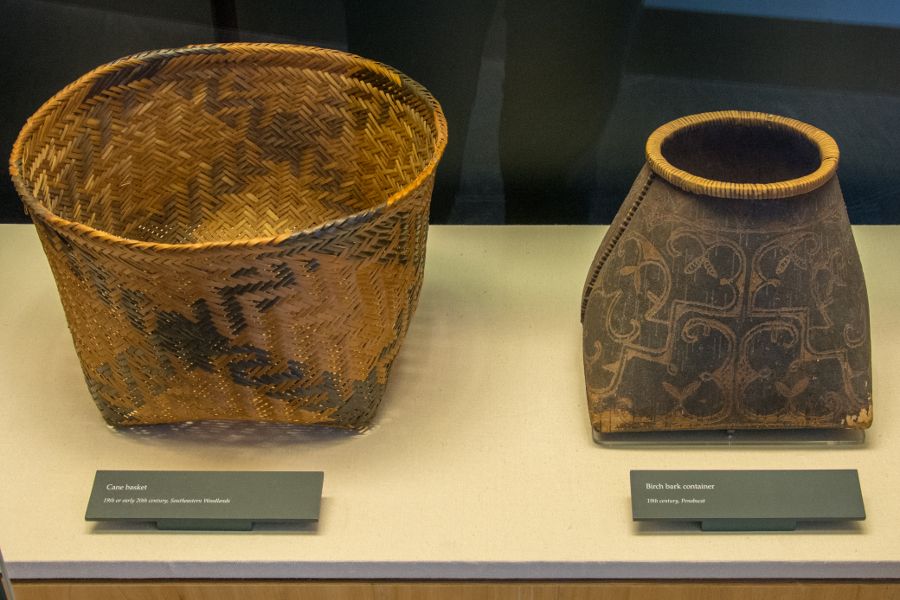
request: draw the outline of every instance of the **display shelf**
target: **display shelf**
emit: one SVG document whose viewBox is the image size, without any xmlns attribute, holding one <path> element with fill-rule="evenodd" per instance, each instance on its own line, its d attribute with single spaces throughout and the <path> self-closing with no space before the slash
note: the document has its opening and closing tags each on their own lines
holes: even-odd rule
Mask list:
<svg viewBox="0 0 900 600">
<path fill-rule="evenodd" d="M 36 582 L 17 586 L 17 600 L 123 600 L 160 600 L 165 597 L 180 600 L 348 600 L 409 600 L 420 598 L 431 600 L 487 599 L 494 600 L 705 600 L 757 600 L 769 598 L 800 600 L 894 600 L 900 596 L 896 585 L 884 582 L 767 582 L 749 581 L 733 582 L 709 581 L 697 582 L 655 581 L 623 582 L 619 581 L 593 582 L 393 582 L 240 582 L 205 581 L 201 582 Z"/>
<path fill-rule="evenodd" d="M 662 579 L 900 579 L 900 412 L 895 401 L 900 391 L 900 282 L 893 269 L 900 252 L 900 227 L 856 227 L 855 232 L 868 283 L 872 325 L 875 418 L 864 445 L 815 447 L 601 447 L 592 440 L 583 385 L 579 304 L 584 277 L 605 228 L 597 226 L 431 227 L 422 297 L 372 428 L 360 434 L 282 426 L 206 424 L 115 430 L 105 426 L 85 387 L 51 275 L 32 225 L 0 225 L 0 254 L 5 292 L 0 298 L 0 452 L 3 468 L 0 502 L 0 540 L 13 580 L 117 579 L 559 580 Z M 696 524 L 654 526 L 632 523 L 629 499 L 629 469 L 859 469 L 868 519 L 853 524 L 805 524 L 792 533 L 702 533 Z M 260 527 L 254 532 L 165 532 L 148 525 L 122 526 L 84 522 L 84 510 L 96 469 L 263 470 L 323 470 L 325 475 L 321 520 L 316 527 Z"/>
</svg>

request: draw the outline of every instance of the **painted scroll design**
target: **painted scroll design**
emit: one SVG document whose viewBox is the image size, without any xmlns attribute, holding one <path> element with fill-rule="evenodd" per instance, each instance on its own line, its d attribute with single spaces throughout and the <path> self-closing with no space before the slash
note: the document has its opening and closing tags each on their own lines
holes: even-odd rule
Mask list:
<svg viewBox="0 0 900 600">
<path fill-rule="evenodd" d="M 735 218 L 729 227 L 712 228 L 701 211 L 647 210 L 640 225 L 629 229 L 607 260 L 592 293 L 585 322 L 585 372 L 593 424 L 604 431 L 736 428 L 769 428 L 853 426 L 869 417 L 868 316 L 864 291 L 852 277 L 850 257 L 841 250 L 854 242 L 833 221 L 820 229 L 788 222 L 776 236 L 762 230 L 750 219 Z"/>
</svg>

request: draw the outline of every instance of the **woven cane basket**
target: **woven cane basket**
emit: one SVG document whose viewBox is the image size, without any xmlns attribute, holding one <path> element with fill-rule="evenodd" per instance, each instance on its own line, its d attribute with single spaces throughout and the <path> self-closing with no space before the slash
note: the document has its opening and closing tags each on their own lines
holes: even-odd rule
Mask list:
<svg viewBox="0 0 900 600">
<path fill-rule="evenodd" d="M 250 420 L 363 428 L 373 416 L 414 310 L 422 281 L 430 197 L 435 169 L 447 141 L 446 123 L 438 103 L 419 85 L 388 67 L 342 52 L 289 45 L 221 44 L 142 53 L 99 67 L 74 82 L 42 106 L 21 131 L 11 157 L 11 175 L 38 232 L 53 271 L 88 388 L 107 422 L 117 426 L 203 420 Z"/>
</svg>

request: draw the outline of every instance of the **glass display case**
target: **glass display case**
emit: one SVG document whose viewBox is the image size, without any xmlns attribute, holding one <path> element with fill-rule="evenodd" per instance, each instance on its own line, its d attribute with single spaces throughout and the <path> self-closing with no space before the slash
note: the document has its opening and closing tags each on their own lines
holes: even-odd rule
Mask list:
<svg viewBox="0 0 900 600">
<path fill-rule="evenodd" d="M 886 598 L 900 595 L 899 422 L 896 405 L 900 290 L 893 266 L 900 249 L 900 8 L 884 3 L 646 0 L 543 2 L 528 0 L 433 2 L 339 0 L 35 1 L 0 1 L 0 79 L 6 83 L 0 144 L 8 156 L 25 121 L 51 96 L 98 65 L 141 51 L 230 42 L 301 44 L 353 53 L 395 67 L 434 94 L 448 120 L 449 140 L 436 174 L 429 212 L 399 228 L 376 228 L 363 254 L 377 263 L 401 243 L 427 240 L 423 278 L 403 293 L 418 306 L 414 316 L 381 310 L 393 303 L 365 271 L 334 277 L 324 284 L 309 275 L 324 261 L 346 259 L 353 252 L 341 246 L 303 272 L 292 272 L 296 289 L 360 289 L 361 302 L 407 333 L 400 351 L 386 342 L 346 351 L 376 355 L 392 375 L 368 430 L 351 432 L 280 423 L 203 421 L 115 427 L 98 417 L 66 320 L 76 311 L 94 319 L 104 302 L 117 303 L 134 329 L 181 316 L 181 324 L 215 323 L 216 332 L 242 330 L 235 313 L 266 322 L 275 300 L 241 304 L 247 291 L 279 296 L 277 256 L 264 255 L 265 268 L 224 268 L 227 277 L 250 282 L 238 291 L 212 279 L 204 283 L 221 303 L 144 313 L 132 296 L 109 292 L 99 259 L 57 260 L 99 292 L 96 308 L 70 299 L 63 308 L 35 228 L 9 178 L 0 183 L 0 257 L 7 293 L 0 297 L 0 454 L 0 540 L 17 598 L 182 597 L 237 594 L 243 598 L 385 596 L 654 598 L 673 593 L 713 599 L 726 587 L 737 599 L 767 593 L 792 598 L 833 597 Z M 580 308 L 592 261 L 646 159 L 645 142 L 656 128 L 682 116 L 725 110 L 778 114 L 828 132 L 840 148 L 838 176 L 868 290 L 873 424 L 865 437 L 851 429 L 832 437 L 815 430 L 792 436 L 728 429 L 691 436 L 613 434 L 597 445 L 587 413 Z M 695 523 L 635 523 L 629 508 L 629 471 L 664 469 L 856 469 L 868 518 L 856 523 L 803 523 L 795 533 L 703 533 Z M 84 511 L 94 473 L 100 469 L 279 471 L 324 471 L 324 493 L 318 525 L 260 525 L 250 532 L 161 532 L 151 524 L 85 523 Z M 264 328 L 255 340 L 218 347 L 223 373 L 240 375 L 269 391 L 285 391 L 285 374 L 302 377 L 300 362 L 266 363 L 252 348 L 284 347 L 281 335 Z M 271 122 L 275 138 L 247 170 L 277 155 L 285 158 L 282 178 L 293 178 L 291 132 L 303 125 L 282 113 Z M 189 106 L 230 87 L 212 77 L 202 85 L 166 88 Z M 89 171 L 61 172 L 48 193 L 49 204 L 90 180 Z M 214 117 L 225 123 L 255 118 L 225 93 Z M 55 169 L 64 155 L 90 154 L 85 144 L 51 148 L 39 158 Z M 172 170 L 214 169 L 203 161 L 162 151 Z M 220 338 L 207 332 L 169 345 L 181 354 Z M 617 266 L 642 301 L 655 298 L 623 263 Z M 75 335 L 120 343 L 99 324 Z M 668 226 L 668 195 L 659 199 L 655 223 Z M 818 281 L 859 292 L 857 279 Z M 207 402 L 228 391 L 203 383 Z M 324 361 L 343 362 L 340 348 L 323 351 Z M 807 388 L 788 373 L 786 393 Z M 166 342 L 159 326 L 147 326 L 147 337 Z M 209 365 L 201 361 L 183 367 L 193 377 Z M 128 81 L 142 90 L 152 68 Z M 356 73 L 360 87 L 386 87 Z M 712 272 L 699 261 L 688 279 Z M 602 379 L 613 368 L 602 360 L 595 365 Z M 163 183 L 142 179 L 147 194 Z M 123 389 L 148 383 L 124 378 Z M 58 123 L 61 139 L 75 125 Z M 147 247 L 123 241 L 143 257 Z M 92 121 L 101 147 L 105 130 Z M 220 148 L 234 155 L 238 139 Z M 311 329 L 298 338 L 314 346 Z M 104 94 L 122 83 L 107 79 Z M 189 148 L 191 134 L 175 131 Z M 64 244 L 48 233 L 44 244 Z"/>
</svg>

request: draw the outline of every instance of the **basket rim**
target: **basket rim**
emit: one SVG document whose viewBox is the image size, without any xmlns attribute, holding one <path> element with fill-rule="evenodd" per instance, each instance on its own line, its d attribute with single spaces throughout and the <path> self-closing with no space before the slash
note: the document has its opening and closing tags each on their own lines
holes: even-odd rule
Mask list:
<svg viewBox="0 0 900 600">
<path fill-rule="evenodd" d="M 734 199 L 782 199 L 810 192 L 822 186 L 835 175 L 839 160 L 839 150 L 836 142 L 829 134 L 811 125 L 795 119 L 761 112 L 737 110 L 727 110 L 702 113 L 681 117 L 659 127 L 647 139 L 645 151 L 647 161 L 652 171 L 670 183 L 686 191 L 714 197 Z M 719 124 L 753 124 L 774 127 L 792 132 L 811 142 L 819 151 L 819 166 L 812 172 L 797 178 L 766 183 L 738 183 L 705 178 L 675 167 L 662 155 L 663 144 L 675 134 L 704 125 Z"/>
<path fill-rule="evenodd" d="M 446 147 L 448 136 L 447 121 L 440 104 L 424 86 L 391 66 L 344 51 L 297 44 L 237 42 L 188 45 L 184 47 L 152 50 L 129 55 L 99 66 L 87 72 L 55 94 L 38 108 L 21 129 L 13 146 L 9 161 L 10 175 L 27 211 L 54 227 L 81 236 L 134 249 L 172 252 L 263 247 L 274 247 L 298 238 L 314 235 L 318 232 L 367 217 L 404 199 L 423 184 L 434 173 Z M 234 50 L 263 53 L 329 56 L 356 64 L 368 70 L 385 70 L 398 78 L 403 87 L 422 100 L 432 110 L 436 137 L 434 150 L 429 160 L 414 178 L 382 202 L 369 208 L 329 220 L 308 228 L 272 236 L 185 243 L 154 242 L 125 237 L 75 221 L 57 215 L 36 199 L 21 172 L 22 152 L 25 141 L 46 118 L 77 91 L 106 75 L 122 68 L 136 66 L 158 58 L 190 55 L 211 50 Z"/>
</svg>

